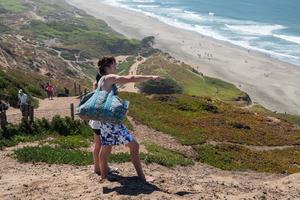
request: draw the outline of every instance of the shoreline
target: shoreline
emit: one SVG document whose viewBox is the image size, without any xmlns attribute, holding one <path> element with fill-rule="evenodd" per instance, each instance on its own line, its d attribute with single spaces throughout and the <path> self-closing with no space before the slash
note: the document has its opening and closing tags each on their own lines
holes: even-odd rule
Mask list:
<svg viewBox="0 0 300 200">
<path fill-rule="evenodd" d="M 155 36 L 155 47 L 164 51 L 179 60 L 183 61 L 208 76 L 215 77 L 234 84 L 240 89 L 248 93 L 253 101 L 273 111 L 300 115 L 300 87 L 300 67 L 277 60 L 263 53 L 252 50 L 248 51 L 242 47 L 230 43 L 225 41 L 220 41 L 200 34 L 196 32 L 178 28 L 164 23 L 155 18 L 130 10 L 101 3 L 94 0 L 85 1 L 81 0 L 66 0 L 69 4 L 85 11 L 89 14 L 95 17 L 103 20 L 116 31 L 129 38 L 141 39 L 147 36 Z"/>
</svg>

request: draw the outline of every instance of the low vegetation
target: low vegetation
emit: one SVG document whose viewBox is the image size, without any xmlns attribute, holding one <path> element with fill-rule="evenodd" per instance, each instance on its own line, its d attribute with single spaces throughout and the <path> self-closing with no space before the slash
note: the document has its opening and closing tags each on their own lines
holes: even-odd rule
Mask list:
<svg viewBox="0 0 300 200">
<path fill-rule="evenodd" d="M 130 67 L 136 62 L 133 60 L 129 60 L 127 61 L 128 60 L 121 62 L 123 63 L 118 64 L 118 68 L 117 71 L 118 69 L 118 74 L 121 75 L 129 75 Z"/>
<path fill-rule="evenodd" d="M 195 147 L 198 153 L 198 160 L 213 166 L 226 170 L 239 170 L 243 171 L 248 170 L 254 170 L 260 172 L 283 173 L 296 173 L 300 172 L 300 148 L 289 148 L 282 150 L 275 150 L 261 151 L 251 150 L 247 148 L 239 146 L 233 145 L 225 145 L 211 146 L 213 145 L 200 145 Z"/>
<path fill-rule="evenodd" d="M 41 98 L 46 96 L 45 92 L 39 85 L 34 84 L 42 80 L 44 80 L 40 77 L 34 77 L 31 75 L 23 72 L 23 73 L 17 70 L 9 70 L 5 72 L 4 71 L 0 69 L 0 99 L 2 99 L 9 103 L 10 103 L 11 106 L 17 106 L 18 100 L 18 93 L 19 89 L 23 89 L 23 91 L 29 95 L 32 105 L 36 106 L 38 105 L 38 101 L 31 97 L 37 97 Z"/>
<path fill-rule="evenodd" d="M 146 143 L 145 145 L 148 152 L 148 153 L 143 160 L 147 163 L 157 163 L 164 166 L 170 167 L 174 167 L 178 165 L 183 166 L 193 165 L 194 163 L 194 161 L 190 158 L 188 158 L 181 154 L 177 152 L 173 151 L 160 147 L 160 146 L 153 143 Z"/>
<path fill-rule="evenodd" d="M 126 93 L 122 93 L 122 98 L 130 100 L 131 104 L 129 115 L 140 122 L 153 128 L 173 136 L 184 144 L 200 144 L 210 140 L 222 142 L 228 142 L 251 145 L 265 145 L 269 146 L 282 145 L 296 145 L 300 144 L 300 130 L 292 124 L 284 121 L 277 123 L 272 122 L 268 119 L 268 115 L 262 113 L 256 114 L 248 110 L 237 107 L 231 104 L 208 98 L 185 95 L 163 95 L 152 97 L 151 99 L 139 94 Z"/>
<path fill-rule="evenodd" d="M 89 147 L 91 143 L 90 142 L 88 138 L 81 135 L 69 135 L 71 136 L 58 137 L 50 142 L 50 144 L 55 144 L 61 147 L 61 148 L 68 149 L 72 149 L 85 148 Z"/>
<path fill-rule="evenodd" d="M 28 7 L 23 4 L 23 3 L 17 0 L 8 0 L 10 1 L 4 0 L 0 0 L 0 5 L 1 13 L 10 12 L 15 12 L 19 13 L 24 11 L 28 11 L 29 9 Z"/>
<path fill-rule="evenodd" d="M 71 150 L 63 148 L 55 148 L 48 146 L 43 146 L 41 147 L 26 147 L 19 149 L 18 148 L 15 152 L 15 156 L 18 161 L 23 162 L 43 162 L 51 164 L 62 164 L 83 165 L 89 165 L 91 164 L 93 159 L 91 153 L 77 150 Z"/>
<path fill-rule="evenodd" d="M 183 90 L 182 88 L 175 80 L 170 78 L 165 78 L 167 79 L 162 79 L 162 80 L 158 82 L 156 81 L 149 81 L 139 84 L 138 87 L 142 93 L 149 94 L 174 94 L 178 93 L 179 94 L 183 92 Z"/>
<path fill-rule="evenodd" d="M 24 122 L 18 125 L 14 125 L 10 124 L 4 129 L 0 129 L 0 148 L 17 145 L 20 142 L 27 142 L 46 138 L 50 136 L 54 137 L 65 136 L 75 136 L 71 138 L 67 138 L 63 139 L 61 138 L 53 141 L 56 143 L 68 145 L 80 146 L 87 143 L 81 143 L 78 145 L 77 142 L 81 142 L 82 137 L 86 138 L 90 138 L 93 133 L 89 126 L 79 121 L 74 121 L 68 117 L 63 118 L 56 116 L 50 121 L 44 119 L 40 120 L 36 119 L 34 123 Z"/>
<path fill-rule="evenodd" d="M 93 162 L 92 153 L 80 150 L 70 148 L 66 148 L 66 146 L 50 147 L 52 146 L 45 146 L 25 147 L 15 150 L 14 155 L 18 161 L 23 162 L 43 162 L 51 164 L 60 164 L 83 165 L 91 165 Z M 150 152 L 146 154 L 144 153 L 140 154 L 141 159 L 146 163 L 156 163 L 168 167 L 173 167 L 178 165 L 185 166 L 195 164 L 190 158 L 186 158 L 182 155 L 173 151 L 168 150 L 153 144 L 148 144 L 146 149 Z M 115 163 L 119 163 L 130 162 L 131 160 L 129 153 L 125 152 L 123 153 L 117 153 L 110 156 L 109 162 Z"/>
<path fill-rule="evenodd" d="M 94 18 L 81 11 L 70 6 L 63 2 L 55 4 L 56 0 L 52 1 L 37 0 L 21 1 L 12 0 L 8 1 L 0 0 L 0 12 L 5 15 L 0 23 L 0 32 L 4 35 L 13 35 L 2 38 L 1 48 L 11 60 L 17 55 L 19 59 L 25 57 L 19 52 L 14 54 L 16 49 L 11 41 L 4 41 L 16 34 L 24 36 L 20 44 L 41 45 L 37 50 L 44 55 L 59 56 L 73 63 L 75 67 L 80 67 L 84 74 L 90 77 L 95 77 L 96 71 L 90 60 L 103 55 L 133 55 L 120 64 L 118 71 L 121 75 L 129 74 L 129 69 L 138 53 L 142 56 L 148 57 L 147 61 L 139 66 L 138 74 L 156 74 L 165 78 L 161 83 L 149 82 L 138 85 L 141 91 L 147 94 L 164 94 L 149 97 L 139 94 L 121 93 L 122 98 L 130 100 L 130 108 L 129 115 L 137 121 L 161 132 L 172 136 L 184 145 L 191 145 L 197 154 L 197 160 L 188 158 L 181 154 L 161 147 L 153 143 L 145 143 L 147 153 L 141 153 L 141 159 L 146 163 L 157 163 L 168 167 L 193 165 L 196 160 L 225 170 L 254 170 L 259 172 L 292 173 L 300 172 L 300 128 L 300 117 L 286 114 L 273 113 L 259 106 L 248 109 L 239 108 L 230 102 L 244 101 L 246 104 L 251 102 L 249 96 L 231 84 L 224 81 L 206 76 L 187 65 L 151 47 L 155 38 L 151 36 L 140 41 L 126 38 L 113 30 L 103 21 Z M 0 148 L 16 145 L 20 142 L 40 141 L 40 145 L 33 147 L 25 147 L 15 150 L 14 156 L 21 162 L 42 162 L 53 164 L 92 165 L 92 154 L 85 150 L 91 145 L 93 133 L 87 124 L 67 118 L 56 116 L 50 121 L 44 119 L 37 120 L 33 124 L 25 123 L 18 125 L 8 125 L 4 130 L 0 129 Z M 27 60 L 21 60 L 32 73 L 25 70 L 11 69 L 0 70 L 0 99 L 4 99 L 13 106 L 17 105 L 17 92 L 21 88 L 30 95 L 33 104 L 37 106 L 37 102 L 33 97 L 43 98 L 46 94 L 39 84 L 53 78 L 51 73 L 45 76 L 39 75 L 41 62 L 32 59 L 36 56 L 29 56 Z M 24 23 L 16 24 L 14 19 L 19 15 L 33 9 L 32 5 L 36 6 L 36 14 L 35 19 L 24 17 Z M 111 155 L 110 162 L 122 163 L 130 161 L 130 156 L 127 152 Z M 63 68 L 62 72 L 71 76 L 77 76 L 78 71 L 68 70 L 66 63 L 60 58 Z M 280 149 L 259 151 L 254 149 L 253 145 L 262 147 L 291 146 Z M 53 79 L 54 84 L 61 88 L 66 84 Z M 81 85 L 92 85 L 91 80 L 84 79 Z M 125 124 L 130 130 L 134 128 L 126 118 Z M 49 69 L 58 70 L 54 61 Z M 81 61 L 75 64 L 76 60 Z"/>
<path fill-rule="evenodd" d="M 240 108 L 229 103 L 211 99 L 207 97 L 200 97 L 176 94 L 177 95 L 158 95 L 148 98 L 140 94 L 122 93 L 122 98 L 130 100 L 131 104 L 129 115 L 139 122 L 164 133 L 169 134 L 176 138 L 184 145 L 191 145 L 198 154 L 197 160 L 222 169 L 231 170 L 253 170 L 261 172 L 288 173 L 294 173 L 300 171 L 299 157 L 300 129 L 293 124 L 285 120 L 277 121 L 271 121 L 267 113 L 258 111 L 254 112 L 249 110 Z M 292 147 L 283 147 L 283 149 L 259 151 L 250 147 L 253 145 L 264 147 L 281 146 L 289 145 Z M 215 141 L 217 145 L 213 146 L 208 143 Z"/>
<path fill-rule="evenodd" d="M 241 97 L 247 96 L 241 91 L 232 84 L 225 82 L 221 80 L 205 76 L 197 72 L 188 65 L 176 61 L 172 58 L 160 53 L 151 57 L 145 62 L 139 66 L 138 70 L 138 74 L 153 74 L 157 75 L 176 81 L 178 85 L 182 88 L 184 94 L 194 95 L 199 96 L 206 96 L 222 100 L 229 101 L 233 101 Z"/>
</svg>

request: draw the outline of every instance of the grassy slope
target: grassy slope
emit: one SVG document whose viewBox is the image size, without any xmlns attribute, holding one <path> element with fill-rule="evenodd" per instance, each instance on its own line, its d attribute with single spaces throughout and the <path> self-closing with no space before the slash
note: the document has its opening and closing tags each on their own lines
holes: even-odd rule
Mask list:
<svg viewBox="0 0 300 200">
<path fill-rule="evenodd" d="M 279 145 L 293 145 L 300 144 L 300 130 L 296 128 L 291 124 L 283 121 L 278 124 L 274 124 L 268 121 L 267 116 L 269 116 L 262 113 L 256 114 L 226 103 L 201 97 L 193 97 L 186 95 L 176 95 L 151 99 L 147 98 L 142 95 L 127 93 L 122 93 L 122 98 L 130 100 L 131 104 L 130 115 L 136 119 L 149 126 L 172 135 L 179 139 L 183 144 L 197 144 L 202 143 L 208 140 L 224 141 L 242 144 L 255 145 L 266 145 L 270 146 Z"/>
<path fill-rule="evenodd" d="M 79 17 L 74 16 L 74 9 L 67 4 L 62 2 L 58 4 L 52 4 L 42 0 L 35 0 L 35 4 L 38 8 L 37 12 L 41 17 L 50 18 L 55 15 L 59 20 L 56 19 L 45 22 L 33 19 L 29 25 L 23 27 L 22 31 L 35 38 L 41 40 L 55 38 L 59 39 L 63 44 L 63 48 L 82 50 L 82 56 L 87 58 L 98 57 L 102 55 L 112 54 L 115 55 L 136 53 L 140 46 L 140 42 L 137 40 L 130 40 L 112 30 L 104 21 L 96 19 L 81 12 Z M 63 15 L 60 13 L 66 13 Z"/>
<path fill-rule="evenodd" d="M 33 96 L 42 98 L 46 96 L 45 92 L 40 86 L 35 84 L 41 81 L 45 81 L 45 78 L 42 76 L 38 76 L 26 73 L 16 70 L 9 70 L 6 72 L 0 70 L 0 98 L 5 100 L 9 102 L 12 106 L 16 106 L 17 104 L 18 98 L 17 100 L 18 91 L 21 87 L 27 94 L 29 94 Z M 32 98 L 31 98 L 33 105 L 37 105 L 37 101 Z"/>
<path fill-rule="evenodd" d="M 25 147 L 15 150 L 14 155 L 18 161 L 23 162 L 43 162 L 53 164 L 60 164 L 83 165 L 91 165 L 93 162 L 92 153 L 84 151 L 78 149 L 78 146 L 69 148 L 66 146 L 57 145 L 59 146 L 53 147 L 47 146 Z M 183 166 L 193 165 L 195 163 L 189 158 L 187 158 L 182 155 L 178 153 L 161 147 L 154 144 L 146 144 L 146 149 L 150 152 L 146 154 L 144 153 L 140 154 L 141 159 L 146 163 L 157 163 L 161 165 L 169 167 L 173 167 L 178 165 Z M 118 163 L 130 162 L 131 160 L 130 156 L 127 152 L 123 153 L 112 154 L 109 159 L 109 162 Z"/>
<path fill-rule="evenodd" d="M 267 146 L 284 145 L 300 145 L 300 129 L 296 128 L 293 124 L 284 121 L 274 124 L 267 120 L 268 115 L 262 112 L 256 113 L 239 108 L 230 104 L 201 97 L 193 97 L 186 95 L 178 95 L 154 97 L 150 99 L 138 94 L 122 93 L 121 96 L 125 99 L 129 99 L 131 103 L 129 115 L 139 122 L 149 126 L 164 133 L 169 134 L 176 138 L 183 144 L 193 146 L 198 153 L 198 160 L 223 169 L 236 170 L 245 170 L 250 169 L 262 172 L 272 172 L 281 173 L 286 172 L 291 173 L 300 172 L 299 163 L 300 165 L 299 154 L 300 148 L 296 147 L 283 150 L 265 151 L 255 151 L 238 145 L 238 144 L 249 145 Z M 214 146 L 204 144 L 210 140 L 221 142 L 229 142 L 236 143 L 236 145 L 229 145 L 221 144 Z"/>
<path fill-rule="evenodd" d="M 233 100 L 244 94 L 232 84 L 231 84 L 218 79 L 213 78 L 199 75 L 193 72 L 191 67 L 185 64 L 174 63 L 169 60 L 164 56 L 160 54 L 149 59 L 139 67 L 138 72 L 140 74 L 154 74 L 175 79 L 182 88 L 183 86 L 183 91 L 185 94 L 201 96 L 207 96 L 221 99 L 222 100 Z"/>
<path fill-rule="evenodd" d="M 254 112 L 261 112 L 277 118 L 281 119 L 281 120 L 289 122 L 294 124 L 300 127 L 300 116 L 296 115 L 287 114 L 283 113 L 275 113 L 259 105 L 256 105 L 251 108 L 251 110 Z"/>
<path fill-rule="evenodd" d="M 8 11 L 13 12 L 19 12 L 17 13 L 29 10 L 27 6 L 24 5 L 24 4 L 17 0 L 0 0 L 0 7 L 3 12 L 5 11 L 8 12 Z"/>
<path fill-rule="evenodd" d="M 206 140 L 226 141 L 243 144 L 254 145 L 287 145 L 300 144 L 300 135 L 299 130 L 295 128 L 289 123 L 284 121 L 279 124 L 271 124 L 265 119 L 269 113 L 259 112 L 255 114 L 218 101 L 200 97 L 194 97 L 183 95 L 176 96 L 175 101 L 163 101 L 156 99 L 151 100 L 141 95 L 133 94 L 123 94 L 123 97 L 131 100 L 131 107 L 130 114 L 137 120 L 151 127 L 172 135 L 184 144 L 192 145 L 198 153 L 198 160 L 223 169 L 243 170 L 248 169 L 271 172 L 299 172 L 299 148 L 271 151 L 258 152 L 234 145 L 220 145 L 214 146 L 203 144 Z M 54 38 L 62 40 L 65 48 L 82 50 L 82 57 L 88 58 L 109 53 L 118 54 L 136 49 L 140 44 L 134 40 L 127 40 L 113 31 L 102 21 L 83 15 L 83 18 L 68 17 L 64 20 L 48 23 L 40 21 L 32 21 L 29 26 L 23 27 L 22 31 L 40 40 Z M 241 95 L 241 91 L 232 85 L 217 79 L 201 76 L 192 72 L 191 68 L 187 65 L 171 64 L 163 57 L 155 57 L 148 60 L 141 68 L 141 73 L 152 73 L 172 77 L 183 87 L 186 94 L 201 96 L 208 96 L 223 100 L 232 100 Z M 51 16 L 55 11 L 64 12 L 64 8 L 36 0 L 34 1 L 39 7 L 38 14 L 42 16 Z M 0 7 L 6 11 L 15 12 L 22 12 L 28 8 L 17 1 L 6 1 L 0 0 Z M 69 149 L 73 145 L 84 145 L 88 144 L 82 141 L 82 137 L 61 139 L 57 141 L 57 145 L 66 145 Z M 12 81 L 2 74 L 1 82 L 2 86 L 8 83 L 13 85 L 26 84 Z M 281 118 L 299 123 L 299 117 L 286 115 Z M 153 151 L 159 148 L 149 146 Z M 85 163 L 91 163 L 89 158 Z M 158 154 L 165 151 L 161 150 Z"/>
<path fill-rule="evenodd" d="M 0 31 L 6 31 L 4 33 L 25 35 L 35 41 L 39 40 L 42 44 L 46 40 L 56 38 L 63 44 L 60 48 L 65 48 L 62 51 L 62 56 L 68 59 L 74 58 L 74 52 L 80 52 L 80 60 L 84 60 L 87 58 L 97 58 L 103 55 L 111 54 L 115 55 L 136 53 L 141 45 L 140 41 L 126 39 L 125 37 L 114 31 L 103 21 L 99 20 L 87 15 L 83 12 L 75 9 L 65 3 L 54 4 L 45 0 L 32 0 L 27 3 L 15 0 L 9 1 L 0 0 L 0 9 L 2 13 L 9 13 L 10 15 L 18 15 L 33 10 L 33 5 L 37 7 L 36 14 L 49 20 L 46 21 L 36 20 L 30 20 L 27 25 L 22 25 L 18 30 L 14 27 L 7 24 L 0 23 Z M 24 79 L 24 72 L 17 71 L 7 71 L 9 78 L 9 83 L 3 79 L 7 79 L 6 75 L 0 73 L 0 85 L 1 97 L 9 101 L 12 105 L 16 105 L 16 93 L 18 89 L 22 88 L 31 95 L 38 97 L 45 97 L 45 92 L 41 90 L 39 83 L 49 81 L 49 78 L 40 75 L 34 72 L 26 74 Z M 90 77 L 95 77 L 96 71 L 92 64 L 87 62 L 78 64 L 82 69 L 82 71 Z M 61 89 L 65 85 L 58 80 L 51 81 Z M 92 85 L 86 82 L 85 80 L 75 80 L 82 85 Z M 40 49 L 51 53 L 57 55 L 55 51 L 48 50 L 41 47 Z M 8 84 L 14 87 L 5 88 Z M 78 13 L 81 17 L 77 17 L 74 13 Z M 66 69 L 65 72 L 71 71 Z"/>
<path fill-rule="evenodd" d="M 125 61 L 119 64 L 118 65 L 118 74 L 121 75 L 128 75 L 129 73 L 130 68 L 134 63 L 134 61 Z"/>
</svg>

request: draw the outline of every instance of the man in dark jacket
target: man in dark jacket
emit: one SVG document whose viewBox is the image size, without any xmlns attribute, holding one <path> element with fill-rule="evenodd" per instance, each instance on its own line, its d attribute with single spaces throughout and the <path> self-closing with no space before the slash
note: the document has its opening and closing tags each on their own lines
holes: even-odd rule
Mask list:
<svg viewBox="0 0 300 200">
<path fill-rule="evenodd" d="M 9 105 L 0 100 L 0 114 L 1 112 L 0 117 L 0 124 L 2 129 L 4 125 L 4 128 L 7 123 L 7 119 L 5 113 L 1 113 L 4 111 L 8 110 L 9 106 Z"/>
<path fill-rule="evenodd" d="M 10 106 L 1 100 L 0 101 L 0 111 L 8 110 L 9 107 Z"/>
</svg>

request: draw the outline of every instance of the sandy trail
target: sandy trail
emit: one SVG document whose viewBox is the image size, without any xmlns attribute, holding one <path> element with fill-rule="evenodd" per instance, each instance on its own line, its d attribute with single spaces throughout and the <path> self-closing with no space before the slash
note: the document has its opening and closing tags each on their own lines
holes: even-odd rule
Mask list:
<svg viewBox="0 0 300 200">
<path fill-rule="evenodd" d="M 76 98 L 78 97 L 61 97 L 57 98 L 54 98 L 54 100 L 42 99 L 44 100 L 39 100 L 39 106 L 35 111 L 35 118 L 37 118 L 42 119 L 40 118 L 52 119 L 52 117 L 56 115 L 65 116 L 71 116 L 71 111 L 70 107 L 72 102 L 76 108 L 76 106 L 79 102 L 79 99 Z M 21 122 L 21 113 L 19 109 L 14 108 L 10 108 L 7 112 L 7 114 L 8 122 L 13 123 L 17 123 Z"/>
<path fill-rule="evenodd" d="M 293 200 L 300 199 L 300 174 L 286 175 L 280 175 L 250 172 L 239 172 L 223 171 L 200 163 L 187 167 L 176 167 L 172 169 L 155 164 L 143 165 L 146 174 L 154 178 L 153 182 L 147 184 L 139 181 L 134 178 L 135 174 L 134 169 L 131 163 L 113 164 L 112 166 L 120 169 L 120 174 L 116 177 L 116 181 L 99 182 L 99 178 L 92 173 L 92 166 L 51 165 L 42 163 L 18 163 L 16 160 L 9 156 L 16 147 L 11 147 L 0 152 L 0 195 L 0 199 L 101 199 L 195 199 L 269 199 L 284 200 L 289 199 Z M 183 146 L 177 142 L 173 142 L 172 138 L 134 122 L 133 124 L 136 131 L 136 138 L 141 142 L 150 141 L 157 142 L 162 146 L 185 152 L 190 152 L 188 147 Z M 18 147 L 25 146 L 23 144 Z"/>
<path fill-rule="evenodd" d="M 137 75 L 137 70 L 139 65 L 146 61 L 146 59 L 142 57 L 141 58 L 143 59 L 137 60 L 136 60 L 134 64 L 130 67 L 129 74 L 130 75 Z M 138 93 L 140 91 L 135 87 L 135 83 L 128 83 L 124 85 L 123 85 L 121 89 L 119 90 L 122 91 L 130 92 L 134 93 Z"/>
</svg>

